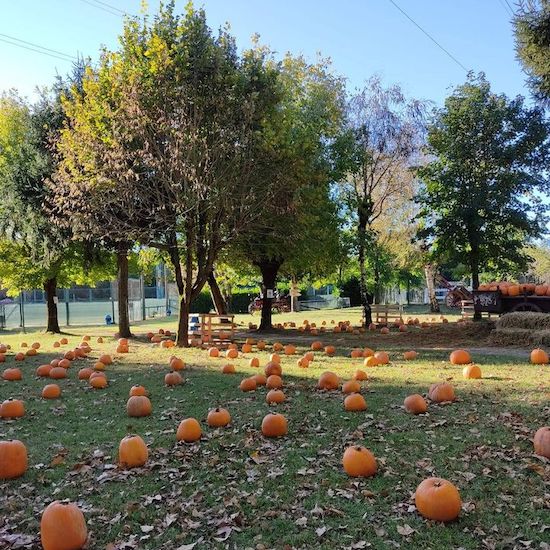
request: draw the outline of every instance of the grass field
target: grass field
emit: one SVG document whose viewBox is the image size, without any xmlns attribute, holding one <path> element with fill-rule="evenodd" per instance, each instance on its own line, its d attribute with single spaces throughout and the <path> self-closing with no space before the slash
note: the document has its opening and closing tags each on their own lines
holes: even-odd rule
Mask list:
<svg viewBox="0 0 550 550">
<path fill-rule="evenodd" d="M 208 358 L 205 350 L 175 350 L 153 347 L 142 338 L 131 341 L 129 354 L 115 356 L 115 364 L 107 368 L 109 388 L 95 391 L 76 378 L 80 366 L 92 364 L 102 352 L 114 353 L 115 341 L 108 327 L 71 329 L 68 348 L 76 346 L 84 333 L 92 336 L 90 359 L 74 361 L 67 379 L 61 381 L 62 397 L 52 402 L 41 399 L 40 390 L 48 381 L 34 377 L 36 367 L 60 355 L 53 347 L 54 337 L 40 333 L 0 333 L 0 341 L 18 351 L 21 341 L 43 343 L 38 355 L 21 363 L 23 381 L 0 383 L 0 401 L 12 396 L 25 400 L 26 416 L 15 421 L 0 420 L 0 439 L 17 438 L 27 444 L 30 470 L 21 478 L 0 484 L 0 548 L 39 548 L 38 535 L 41 510 L 54 499 L 76 500 L 86 516 L 90 537 L 90 549 L 314 548 L 468 548 L 549 548 L 550 463 L 531 452 L 534 430 L 550 421 L 550 367 L 529 365 L 527 350 L 491 348 L 486 344 L 486 328 L 448 324 L 404 333 L 352 335 L 323 333 L 318 338 L 337 347 L 335 358 L 319 353 L 307 370 L 296 367 L 297 357 L 282 357 L 285 402 L 275 407 L 289 419 L 289 435 L 275 440 L 264 439 L 260 431 L 261 418 L 273 407 L 265 403 L 266 388 L 244 394 L 237 388 L 242 377 L 259 371 L 248 366 L 249 357 L 258 357 L 263 368 L 271 352 L 252 352 L 231 361 L 238 370 L 234 376 L 219 372 L 226 360 Z M 367 369 L 369 377 L 362 390 L 368 404 L 367 412 L 344 412 L 342 392 L 320 392 L 315 385 L 321 372 L 332 369 L 345 381 L 363 362 L 349 357 L 350 349 L 365 346 L 390 352 L 391 365 Z M 419 482 L 432 475 L 447 478 L 460 489 L 464 507 L 459 520 L 445 525 L 424 520 L 416 512 L 412 496 Z M 452 404 L 429 406 L 427 415 L 409 416 L 402 407 L 403 398 L 412 393 L 425 394 L 431 382 L 450 380 L 459 398 Z M 367 446 L 378 459 L 378 475 L 369 479 L 348 478 L 340 463 L 345 447 L 355 443 Z M 129 433 L 139 433 L 149 445 L 150 457 L 146 467 L 130 471 L 117 468 L 118 442 Z M 131 385 L 146 385 L 154 408 L 151 417 L 136 419 L 126 417 L 125 405 Z M 461 369 L 448 363 L 449 350 L 458 346 L 470 348 L 484 375 L 482 380 L 463 380 Z M 281 315 L 275 321 L 299 321 L 359 320 L 358 310 Z M 203 427 L 203 440 L 194 444 L 175 443 L 175 431 L 181 419 L 195 416 Z M 185 359 L 184 384 L 170 389 L 162 383 L 171 354 Z M 297 343 L 299 355 L 309 348 L 313 337 L 289 330 L 267 335 L 264 340 Z M 212 430 L 204 422 L 209 409 L 220 404 L 233 415 L 230 427 Z M 175 327 L 175 320 L 158 320 L 133 328 L 137 336 L 154 327 Z M 402 351 L 413 348 L 420 352 L 416 361 L 403 362 Z M 8 354 L 4 367 L 14 366 L 13 354 Z M 103 344 L 94 343 L 99 335 L 108 336 Z M 247 324 L 251 316 L 239 316 L 238 321 Z"/>
</svg>

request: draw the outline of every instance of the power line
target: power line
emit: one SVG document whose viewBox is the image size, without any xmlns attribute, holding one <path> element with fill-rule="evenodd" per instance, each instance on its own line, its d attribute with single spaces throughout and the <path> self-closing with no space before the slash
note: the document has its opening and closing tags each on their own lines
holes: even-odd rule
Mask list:
<svg viewBox="0 0 550 550">
<path fill-rule="evenodd" d="M 30 42 L 2 33 L 0 33 L 0 37 L 4 37 L 6 39 L 16 42 L 24 44 L 31 47 L 36 48 L 50 52 L 57 55 L 69 58 L 73 60 L 77 60 L 77 57 L 60 51 L 49 48 Z"/>
<path fill-rule="evenodd" d="M 101 0 L 93 0 L 95 3 L 103 5 L 112 9 L 115 11 L 119 12 L 123 15 L 127 15 L 127 12 L 116 7 Z"/>
<path fill-rule="evenodd" d="M 129 15 L 128 13 L 116 7 L 101 0 L 79 0 L 91 6 L 116 16 L 121 17 Z"/>
<path fill-rule="evenodd" d="M 507 14 L 514 15 L 512 10 L 510 8 L 509 4 L 504 2 L 504 0 L 499 0 L 499 2 Z"/>
<path fill-rule="evenodd" d="M 397 9 L 426 36 L 451 59 L 459 66 L 465 71 L 468 72 L 468 69 L 454 56 L 446 49 L 431 35 L 413 19 L 393 0 L 389 0 L 394 6 Z"/>
<path fill-rule="evenodd" d="M 64 61 L 73 62 L 78 59 L 76 57 L 61 53 L 61 55 L 54 54 L 48 52 L 55 51 L 37 45 L 34 47 L 25 45 L 30 43 L 16 39 L 10 39 L 10 40 L 0 37 L 0 41 L 17 47 L 45 55 L 50 57 L 59 59 Z M 5 34 L 0 36 L 6 36 Z"/>
<path fill-rule="evenodd" d="M 505 0 L 506 3 L 508 7 L 509 8 L 512 15 L 516 15 L 515 14 L 514 10 L 509 1 L 510 0 Z"/>
<path fill-rule="evenodd" d="M 118 13 L 114 11 L 109 8 L 103 7 L 100 5 L 94 3 L 89 0 L 79 0 L 91 6 L 106 12 L 110 14 L 118 17 L 122 17 L 122 14 Z"/>
</svg>

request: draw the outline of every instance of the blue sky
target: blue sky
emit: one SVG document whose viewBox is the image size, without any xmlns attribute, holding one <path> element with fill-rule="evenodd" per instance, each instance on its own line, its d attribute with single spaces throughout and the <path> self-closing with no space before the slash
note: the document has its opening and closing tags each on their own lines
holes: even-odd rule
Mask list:
<svg viewBox="0 0 550 550">
<path fill-rule="evenodd" d="M 464 81 L 465 73 L 387 0 L 204 0 L 194 4 L 206 8 L 209 24 L 215 28 L 228 21 L 240 47 L 248 47 L 252 34 L 259 33 L 263 41 L 282 54 L 289 50 L 314 60 L 317 52 L 332 59 L 334 70 L 348 79 L 350 89 L 359 86 L 374 73 L 380 73 L 386 83 L 399 82 L 410 95 L 440 103 L 454 86 Z M 515 57 L 512 25 L 503 0 L 394 0 L 403 9 L 466 67 L 476 71 L 485 71 L 495 91 L 529 96 L 524 75 Z M 98 0 L 1 0 L 0 33 L 73 55 L 80 53 L 96 58 L 101 44 L 114 49 L 123 23 L 121 17 L 92 6 Z M 23 95 L 32 96 L 35 86 L 49 84 L 56 72 L 63 74 L 69 70 L 70 62 L 56 59 L 0 42 L 0 90 L 16 87 Z M 141 0 L 102 0 L 115 7 L 134 14 L 140 11 Z M 158 7 L 157 0 L 149 0 L 150 12 Z M 176 6 L 183 8 L 186 1 L 178 1 Z"/>
</svg>

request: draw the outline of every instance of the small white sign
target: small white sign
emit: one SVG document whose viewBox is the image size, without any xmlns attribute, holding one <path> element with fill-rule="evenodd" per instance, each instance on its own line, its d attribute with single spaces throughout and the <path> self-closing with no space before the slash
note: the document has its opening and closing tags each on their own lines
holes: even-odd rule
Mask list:
<svg viewBox="0 0 550 550">
<path fill-rule="evenodd" d="M 301 293 L 299 289 L 297 288 L 291 288 L 290 293 L 289 291 L 290 296 L 295 297 L 297 297 L 301 295 Z"/>
<path fill-rule="evenodd" d="M 54 296 L 53 299 L 54 303 L 57 304 L 59 303 L 59 298 L 56 296 Z"/>
<path fill-rule="evenodd" d="M 273 299 L 274 297 L 274 290 L 272 289 L 266 289 L 266 298 L 269 299 Z"/>
</svg>

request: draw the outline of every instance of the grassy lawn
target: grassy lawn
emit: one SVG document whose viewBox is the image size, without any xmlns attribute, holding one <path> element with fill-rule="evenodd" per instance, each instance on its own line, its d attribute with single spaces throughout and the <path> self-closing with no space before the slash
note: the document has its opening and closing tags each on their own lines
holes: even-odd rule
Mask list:
<svg viewBox="0 0 550 550">
<path fill-rule="evenodd" d="M 318 338 L 337 347 L 337 356 L 330 358 L 319 352 L 308 370 L 296 367 L 297 357 L 282 357 L 285 403 L 272 407 L 265 403 L 266 388 L 244 394 L 237 388 L 242 377 L 259 371 L 247 365 L 253 355 L 265 366 L 270 352 L 254 352 L 230 361 L 238 370 L 234 376 L 219 372 L 226 360 L 208 358 L 206 351 L 160 349 L 140 339 L 131 342 L 129 354 L 116 356 L 111 327 L 70 328 L 68 349 L 77 345 L 84 334 L 92 335 L 90 358 L 73 362 L 68 378 L 59 382 L 63 392 L 60 400 L 43 401 L 39 391 L 49 381 L 35 377 L 35 367 L 59 356 L 52 335 L 1 333 L 0 341 L 18 351 L 21 341 L 43 343 L 38 355 L 17 364 L 23 371 L 22 382 L 0 381 L 0 401 L 12 397 L 25 400 L 27 416 L 14 421 L 0 420 L 0 439 L 17 438 L 27 444 L 30 470 L 21 478 L 0 484 L 0 548 L 11 548 L 7 535 L 21 534 L 27 548 L 38 548 L 39 516 L 49 501 L 66 498 L 77 502 L 86 515 L 92 549 L 170 549 L 211 548 L 265 549 L 270 548 L 548 548 L 550 463 L 533 455 L 531 438 L 538 427 L 549 424 L 550 368 L 530 365 L 522 350 L 487 349 L 483 330 L 450 324 L 404 333 L 354 335 L 321 333 Z M 351 348 L 365 346 L 390 352 L 391 365 L 367 369 L 369 378 L 362 386 L 369 410 L 362 412 L 344 412 L 342 392 L 318 392 L 315 381 L 323 371 L 334 370 L 345 381 L 363 362 L 349 357 Z M 445 525 L 427 521 L 417 515 L 412 497 L 419 482 L 432 475 L 447 478 L 460 489 L 464 508 L 458 521 Z M 431 382 L 451 380 L 459 397 L 454 404 L 430 405 L 426 415 L 406 415 L 401 402 L 410 393 L 426 393 Z M 364 445 L 377 456 L 378 474 L 367 480 L 348 478 L 340 465 L 345 446 L 356 443 Z M 126 471 L 116 467 L 119 441 L 130 432 L 140 434 L 150 446 L 149 463 L 142 469 Z M 107 368 L 109 388 L 95 391 L 77 378 L 78 370 L 106 352 L 114 354 L 116 363 Z M 472 355 L 484 372 L 481 380 L 463 380 L 461 368 L 448 363 L 448 350 L 459 345 L 477 349 Z M 125 405 L 131 385 L 145 384 L 153 404 L 153 415 L 139 419 L 127 418 Z M 260 434 L 261 419 L 273 407 L 289 420 L 289 434 L 283 438 L 269 441 Z M 310 320 L 317 322 L 344 319 L 359 322 L 358 310 L 278 315 L 274 322 Z M 195 416 L 203 426 L 203 439 L 197 444 L 175 443 L 175 431 L 181 419 Z M 184 385 L 167 389 L 162 382 L 172 353 L 185 359 Z M 218 405 L 226 407 L 233 417 L 230 427 L 213 430 L 205 425 L 207 410 Z M 291 329 L 267 336 L 266 341 L 297 342 L 299 355 L 316 339 Z M 133 328 L 138 336 L 154 327 L 175 327 L 175 320 L 157 320 Z M 403 362 L 402 351 L 413 348 L 420 352 L 416 361 Z M 2 367 L 15 366 L 12 352 Z M 239 316 L 238 321 L 247 325 L 251 316 Z M 99 335 L 106 336 L 104 344 L 94 342 Z"/>
</svg>

